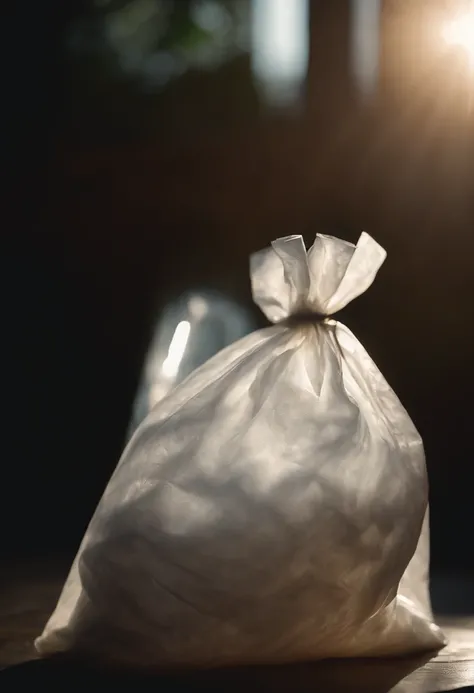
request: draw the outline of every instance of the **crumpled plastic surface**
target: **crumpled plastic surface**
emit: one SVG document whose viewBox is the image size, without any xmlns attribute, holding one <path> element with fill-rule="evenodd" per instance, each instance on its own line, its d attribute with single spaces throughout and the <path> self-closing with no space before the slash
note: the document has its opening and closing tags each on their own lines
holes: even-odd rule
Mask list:
<svg viewBox="0 0 474 693">
<path fill-rule="evenodd" d="M 36 645 L 41 655 L 73 650 L 124 663 L 147 666 L 215 666 L 302 661 L 333 657 L 392 656 L 440 648 L 445 640 L 432 619 L 428 586 L 429 540 L 426 472 L 422 441 L 404 408 L 356 337 L 338 321 L 327 319 L 369 288 L 385 258 L 385 251 L 365 232 L 356 246 L 321 234 L 307 253 L 301 236 L 282 238 L 250 259 L 254 300 L 274 325 L 248 336 L 214 356 L 155 407 L 128 444 L 87 531 L 57 607 Z"/>
</svg>

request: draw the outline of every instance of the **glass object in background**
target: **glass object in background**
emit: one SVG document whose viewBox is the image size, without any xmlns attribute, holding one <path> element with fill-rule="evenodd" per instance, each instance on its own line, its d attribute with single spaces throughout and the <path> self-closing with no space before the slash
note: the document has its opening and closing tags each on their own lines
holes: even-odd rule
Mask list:
<svg viewBox="0 0 474 693">
<path fill-rule="evenodd" d="M 381 4 L 380 0 L 352 0 L 351 35 L 351 68 L 359 92 L 363 98 L 371 97 L 376 91 L 378 80 L 380 53 L 380 36 Z"/>
<path fill-rule="evenodd" d="M 172 388 L 219 351 L 252 331 L 256 326 L 251 314 L 236 303 L 219 294 L 211 292 L 198 292 L 184 295 L 165 310 L 161 319 L 158 323 L 146 357 L 142 378 L 134 405 L 132 419 L 129 430 L 129 437 L 155 404 L 163 398 Z"/>
</svg>

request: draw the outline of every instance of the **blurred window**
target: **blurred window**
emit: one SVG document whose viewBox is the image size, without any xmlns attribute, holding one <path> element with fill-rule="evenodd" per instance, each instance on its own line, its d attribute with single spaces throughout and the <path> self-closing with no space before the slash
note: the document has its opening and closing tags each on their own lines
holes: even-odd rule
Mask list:
<svg viewBox="0 0 474 693">
<path fill-rule="evenodd" d="M 255 80 L 265 99 L 270 105 L 281 106 L 290 105 L 300 100 L 307 77 L 309 54 L 309 0 L 252 0 L 252 68 Z"/>
<path fill-rule="evenodd" d="M 351 68 L 360 94 L 364 97 L 369 97 L 374 93 L 377 87 L 379 67 L 380 43 L 381 0 L 352 0 L 351 37 Z"/>
</svg>

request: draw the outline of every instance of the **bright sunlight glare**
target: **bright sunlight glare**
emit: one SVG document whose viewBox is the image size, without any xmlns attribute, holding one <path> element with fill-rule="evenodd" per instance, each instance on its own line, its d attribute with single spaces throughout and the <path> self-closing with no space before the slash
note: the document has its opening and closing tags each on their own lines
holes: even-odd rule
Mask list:
<svg viewBox="0 0 474 693">
<path fill-rule="evenodd" d="M 458 46 L 464 49 L 468 56 L 471 67 L 474 69 L 474 2 L 473 8 L 468 12 L 457 17 L 446 25 L 443 31 L 444 40 L 450 45 L 454 46 Z"/>
</svg>

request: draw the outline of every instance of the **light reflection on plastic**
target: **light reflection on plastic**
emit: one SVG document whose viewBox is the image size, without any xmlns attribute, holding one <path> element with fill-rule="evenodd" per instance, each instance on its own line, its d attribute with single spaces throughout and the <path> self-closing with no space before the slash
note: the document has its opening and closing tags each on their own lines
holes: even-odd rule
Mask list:
<svg viewBox="0 0 474 693">
<path fill-rule="evenodd" d="M 203 291 L 184 295 L 167 307 L 156 326 L 144 365 L 144 370 L 135 401 L 128 434 L 130 436 L 149 411 L 189 374 L 221 349 L 240 338 L 256 327 L 249 313 L 238 304 L 222 295 L 213 292 Z"/>
<path fill-rule="evenodd" d="M 191 324 L 187 321 L 181 321 L 177 326 L 170 344 L 167 356 L 162 365 L 162 371 L 165 376 L 171 378 L 176 376 L 186 348 L 191 328 Z"/>
<path fill-rule="evenodd" d="M 307 74 L 309 54 L 309 0 L 253 0 L 252 7 L 252 68 L 255 77 L 270 104 L 278 106 L 290 104 L 298 100 Z"/>
<path fill-rule="evenodd" d="M 351 55 L 351 67 L 361 95 L 365 97 L 371 96 L 377 87 L 379 65 L 380 37 L 380 23 L 381 5 L 380 0 L 352 0 Z"/>
</svg>

